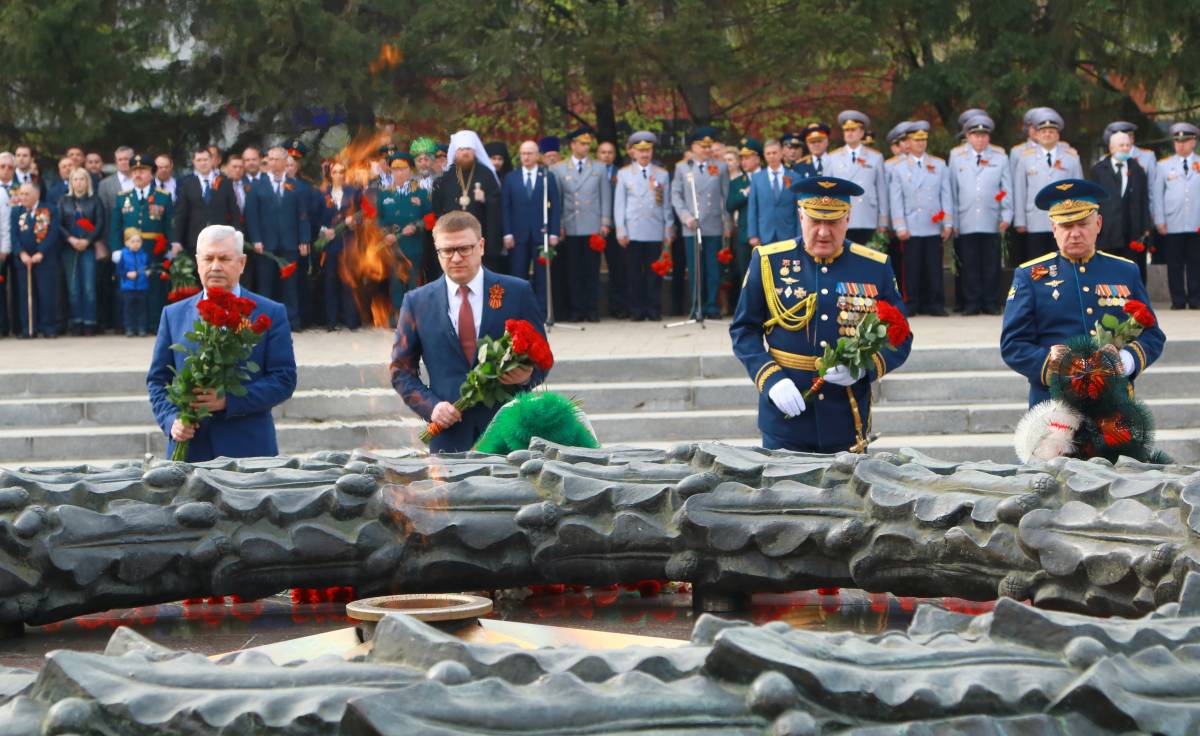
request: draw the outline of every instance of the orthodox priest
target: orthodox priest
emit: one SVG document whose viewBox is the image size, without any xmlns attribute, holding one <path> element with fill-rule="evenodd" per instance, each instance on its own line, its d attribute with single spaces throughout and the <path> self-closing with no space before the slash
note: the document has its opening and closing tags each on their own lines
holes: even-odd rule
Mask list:
<svg viewBox="0 0 1200 736">
<path fill-rule="evenodd" d="M 434 180 L 431 196 L 433 212 L 438 217 L 453 211 L 465 211 L 473 215 L 481 224 L 485 244 L 484 264 L 489 270 L 507 274 L 507 258 L 502 243 L 501 194 L 498 176 L 480 138 L 474 131 L 462 130 L 451 135 L 447 156 L 451 164 L 442 175 Z"/>
</svg>

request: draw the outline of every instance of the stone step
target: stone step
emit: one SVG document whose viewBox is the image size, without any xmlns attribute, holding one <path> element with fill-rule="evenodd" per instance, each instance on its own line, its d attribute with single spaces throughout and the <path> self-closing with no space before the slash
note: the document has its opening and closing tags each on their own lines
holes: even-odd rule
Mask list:
<svg viewBox="0 0 1200 736">
<path fill-rule="evenodd" d="M 876 431 L 905 433 L 1012 432 L 1025 410 L 1025 401 L 1012 401 L 1024 388 L 1017 379 L 996 371 L 984 380 L 948 374 L 955 382 L 893 375 L 880 382 L 874 422 Z M 555 390 L 579 400 L 590 416 L 630 415 L 620 421 L 665 421 L 667 426 L 680 425 L 684 432 L 697 430 L 688 417 L 697 419 L 710 413 L 734 412 L 753 417 L 759 396 L 747 379 L 703 379 L 686 381 L 573 384 L 554 384 Z M 145 395 L 101 397 L 62 397 L 0 400 L 0 427 L 37 429 L 44 427 L 141 425 L 155 422 Z M 411 413 L 391 388 L 337 390 L 301 390 L 274 412 L 278 421 L 350 422 L 411 417 Z M 1200 381 L 1192 369 L 1155 368 L 1139 382 L 1139 397 L 1169 391 L 1171 397 L 1146 399 L 1160 428 L 1200 427 L 1200 398 L 1183 397 L 1183 390 Z M 1007 391 L 993 390 L 995 382 L 1002 382 Z M 988 392 L 994 394 L 995 402 L 986 401 Z"/>
<path fill-rule="evenodd" d="M 1013 429 L 1023 412 L 1022 404 L 929 406 L 917 408 L 880 405 L 874 409 L 873 431 L 880 436 L 873 447 L 893 448 L 903 443 L 955 448 L 955 452 L 1011 446 Z M 147 452 L 163 456 L 166 444 L 163 434 L 150 422 L 130 424 L 78 425 L 37 429 L 21 428 L 0 429 L 0 464 L 101 457 L 119 459 L 139 458 Z M 654 411 L 591 414 L 590 419 L 602 443 L 634 444 L 755 437 L 758 433 L 755 409 L 726 409 L 722 410 Z M 409 413 L 382 418 L 321 421 L 283 418 L 276 423 L 280 451 L 289 454 L 328 449 L 422 447 L 418 436 L 425 424 Z M 1200 444 L 1200 427 L 1196 426 L 1200 399 L 1148 401 L 1158 423 L 1158 440 L 1176 442 L 1191 438 Z M 1180 452 L 1191 461 L 1200 448 L 1185 444 Z"/>
<path fill-rule="evenodd" d="M 552 384 L 678 381 L 745 378 L 745 370 L 731 353 L 701 355 L 622 358 L 563 359 L 551 373 Z M 13 397 L 99 396 L 144 395 L 145 371 L 141 369 L 94 371 L 68 369 L 42 372 L 0 371 L 0 396 Z M 916 376 L 931 372 L 1010 372 L 1002 362 L 996 343 L 965 343 L 959 346 L 914 348 L 907 364 L 893 376 Z M 390 382 L 386 355 L 381 355 L 378 363 L 353 363 L 300 366 L 298 380 L 301 390 L 339 390 L 361 388 L 387 388 Z M 1200 365 L 1200 340 L 1168 341 L 1167 348 L 1153 370 Z"/>
</svg>

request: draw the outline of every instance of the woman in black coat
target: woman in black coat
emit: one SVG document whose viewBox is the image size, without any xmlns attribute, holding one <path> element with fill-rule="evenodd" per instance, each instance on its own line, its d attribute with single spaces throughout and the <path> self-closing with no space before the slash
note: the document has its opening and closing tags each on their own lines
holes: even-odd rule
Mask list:
<svg viewBox="0 0 1200 736">
<path fill-rule="evenodd" d="M 97 249 L 105 248 L 100 239 L 106 230 L 107 214 L 99 198 L 92 190 L 92 179 L 86 169 L 78 168 L 70 173 L 68 192 L 58 201 L 60 233 L 65 246 L 60 251 L 61 263 L 67 286 L 69 306 L 69 327 L 72 334 L 94 335 L 97 324 Z M 99 257 L 107 257 L 103 252 Z"/>
</svg>

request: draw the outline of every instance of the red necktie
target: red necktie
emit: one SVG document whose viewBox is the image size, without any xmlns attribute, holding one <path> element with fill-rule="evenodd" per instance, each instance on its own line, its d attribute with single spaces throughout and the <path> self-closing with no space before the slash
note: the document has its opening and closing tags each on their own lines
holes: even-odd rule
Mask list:
<svg viewBox="0 0 1200 736">
<path fill-rule="evenodd" d="M 458 320 L 458 330 L 460 343 L 469 365 L 473 365 L 475 360 L 477 341 L 473 312 L 468 298 L 470 291 L 466 285 L 460 285 L 459 292 L 461 299 Z"/>
</svg>

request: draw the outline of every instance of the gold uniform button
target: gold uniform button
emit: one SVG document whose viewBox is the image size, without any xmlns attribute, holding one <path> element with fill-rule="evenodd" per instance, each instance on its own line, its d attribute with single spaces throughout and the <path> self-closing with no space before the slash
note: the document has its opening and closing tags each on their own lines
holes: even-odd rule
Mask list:
<svg viewBox="0 0 1200 736">
<path fill-rule="evenodd" d="M 1093 328 L 1090 332 L 1091 335 L 1095 336 L 1096 334 L 1096 330 L 1094 329 Z"/>
<path fill-rule="evenodd" d="M 822 266 L 821 271 L 822 273 L 826 273 L 828 272 L 828 268 L 826 266 Z"/>
<path fill-rule="evenodd" d="M 823 321 L 827 321 L 829 317 L 828 316 L 827 314 L 822 314 L 821 316 L 821 320 Z"/>
<path fill-rule="evenodd" d="M 819 400 L 824 400 L 825 397 L 823 393 L 819 393 L 818 396 Z"/>
<path fill-rule="evenodd" d="M 820 347 L 824 348 L 828 347 L 828 342 L 824 340 L 823 340 L 819 342 Z"/>
<path fill-rule="evenodd" d="M 1092 314 L 1094 310 L 1090 307 L 1086 308 L 1086 313 L 1090 315 L 1091 314 Z"/>
<path fill-rule="evenodd" d="M 827 295 L 828 293 L 828 289 L 823 289 L 825 288 L 821 289 L 821 294 L 823 295 Z"/>
<path fill-rule="evenodd" d="M 1086 272 L 1086 267 L 1084 266 L 1080 266 L 1079 270 L 1082 274 L 1082 272 Z"/>
<path fill-rule="evenodd" d="M 1082 286 L 1082 291 L 1086 292 L 1090 292 L 1090 287 L 1086 286 L 1084 286 L 1083 288 Z"/>
</svg>

